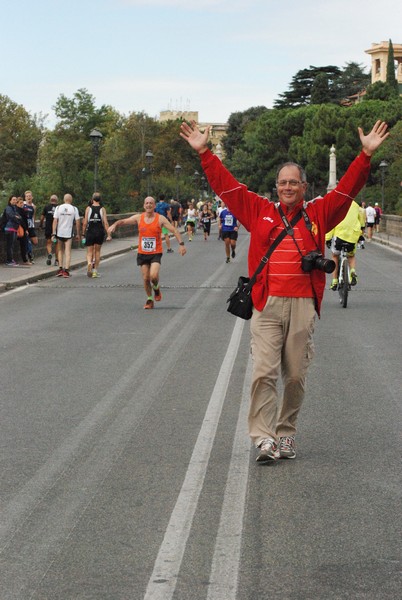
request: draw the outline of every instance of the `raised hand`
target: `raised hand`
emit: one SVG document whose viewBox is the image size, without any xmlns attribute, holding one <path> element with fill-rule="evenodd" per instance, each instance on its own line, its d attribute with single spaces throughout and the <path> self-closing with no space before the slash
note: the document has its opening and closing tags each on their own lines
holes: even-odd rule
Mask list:
<svg viewBox="0 0 402 600">
<path fill-rule="evenodd" d="M 358 127 L 359 136 L 362 144 L 363 150 L 370 157 L 375 151 L 383 142 L 389 135 L 389 132 L 387 132 L 388 126 L 384 121 L 378 120 L 375 124 L 371 131 L 366 135 L 364 133 L 361 127 Z"/>
<path fill-rule="evenodd" d="M 207 144 L 209 135 L 210 127 L 206 127 L 204 132 L 200 131 L 194 119 L 189 125 L 187 122 L 182 122 L 181 127 L 180 136 L 188 142 L 191 147 L 199 153 L 203 153 L 208 148 Z"/>
</svg>

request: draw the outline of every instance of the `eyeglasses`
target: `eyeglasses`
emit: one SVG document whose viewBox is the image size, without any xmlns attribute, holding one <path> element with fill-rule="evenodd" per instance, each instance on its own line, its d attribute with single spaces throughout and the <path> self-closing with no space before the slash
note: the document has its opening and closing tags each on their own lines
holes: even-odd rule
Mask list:
<svg viewBox="0 0 402 600">
<path fill-rule="evenodd" d="M 280 187 L 284 187 L 288 184 L 292 187 L 296 187 L 300 184 L 305 183 L 303 182 L 292 179 L 290 180 L 281 180 L 277 182 L 277 186 Z"/>
</svg>

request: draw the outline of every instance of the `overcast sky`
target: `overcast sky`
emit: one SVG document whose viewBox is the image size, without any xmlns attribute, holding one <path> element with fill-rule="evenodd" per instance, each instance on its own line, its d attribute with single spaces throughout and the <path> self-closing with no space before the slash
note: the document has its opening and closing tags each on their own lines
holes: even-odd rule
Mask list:
<svg viewBox="0 0 402 600">
<path fill-rule="evenodd" d="M 305 67 L 330 65 L 342 67 L 352 60 L 370 68 L 370 56 L 364 52 L 372 43 L 392 39 L 393 43 L 402 43 L 402 2 L 395 0 L 292 0 L 285 2 L 274 0 L 1 0 L 0 66 L 0 93 L 23 105 L 29 112 L 48 114 L 48 126 L 55 124 L 52 109 L 60 93 L 71 97 L 80 88 L 85 88 L 94 96 L 97 106 L 109 104 L 122 113 L 144 111 L 151 116 L 157 116 L 161 110 L 197 110 L 201 122 L 226 122 L 232 112 L 245 110 L 253 105 L 271 107 L 278 95 L 287 89 L 294 74 Z"/>
</svg>

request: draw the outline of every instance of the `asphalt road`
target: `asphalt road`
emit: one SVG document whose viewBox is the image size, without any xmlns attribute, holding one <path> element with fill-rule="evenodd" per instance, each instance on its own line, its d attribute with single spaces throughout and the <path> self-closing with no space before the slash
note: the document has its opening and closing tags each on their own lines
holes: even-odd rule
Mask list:
<svg viewBox="0 0 402 600">
<path fill-rule="evenodd" d="M 163 257 L 161 276 L 163 299 L 152 311 L 143 311 L 144 295 L 134 251 L 103 262 L 100 280 L 87 279 L 84 269 L 75 270 L 70 280 L 54 278 L 1 294 L 1 445 L 0 600 L 245 600 L 287 598 L 299 600 L 358 600 L 399 599 L 401 595 L 401 481 L 400 476 L 402 264 L 401 254 L 371 243 L 358 254 L 359 285 L 351 294 L 347 310 L 340 307 L 336 293 L 327 290 L 321 320 L 316 322 L 316 355 L 309 373 L 306 401 L 300 416 L 297 459 L 266 467 L 257 464 L 245 430 L 250 376 L 249 324 L 228 315 L 224 304 L 239 275 L 246 272 L 247 235 L 240 234 L 237 259 L 226 266 L 223 246 L 214 233 L 206 244 L 198 234 L 183 258 L 177 252 Z"/>
</svg>

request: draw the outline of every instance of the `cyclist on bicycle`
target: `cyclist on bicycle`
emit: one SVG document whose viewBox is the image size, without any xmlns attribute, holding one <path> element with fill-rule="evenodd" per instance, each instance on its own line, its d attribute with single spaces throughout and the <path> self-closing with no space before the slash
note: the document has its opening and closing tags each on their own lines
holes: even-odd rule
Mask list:
<svg viewBox="0 0 402 600">
<path fill-rule="evenodd" d="M 338 286 L 338 276 L 339 256 L 343 245 L 346 245 L 347 254 L 350 270 L 351 279 L 350 283 L 353 287 L 357 284 L 356 263 L 356 246 L 361 234 L 361 229 L 365 222 L 365 217 L 364 212 L 355 201 L 353 201 L 346 216 L 334 229 L 327 233 L 325 237 L 327 246 L 332 250 L 332 257 L 335 263 L 335 267 L 331 284 L 330 289 L 336 291 Z"/>
</svg>

